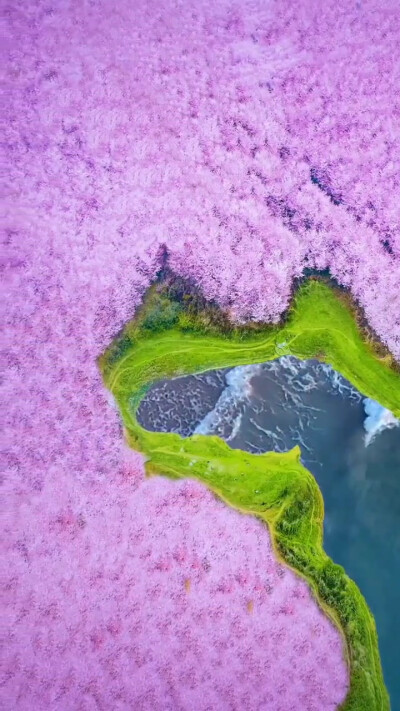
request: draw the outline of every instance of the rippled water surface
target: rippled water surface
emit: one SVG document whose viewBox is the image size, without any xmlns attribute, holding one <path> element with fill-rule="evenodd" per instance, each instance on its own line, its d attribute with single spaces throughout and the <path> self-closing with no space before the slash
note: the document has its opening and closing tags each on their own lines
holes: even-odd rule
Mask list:
<svg viewBox="0 0 400 711">
<path fill-rule="evenodd" d="M 285 451 L 299 443 L 304 465 L 314 474 L 322 490 L 325 506 L 324 544 L 327 552 L 335 562 L 342 564 L 361 589 L 375 616 L 385 679 L 390 694 L 393 709 L 400 709 L 400 677 L 397 663 L 400 634 L 400 617 L 398 613 L 400 594 L 400 429 L 388 412 L 382 412 L 377 404 L 368 401 L 345 380 L 328 366 L 312 360 L 303 362 L 288 356 L 272 362 L 217 371 L 160 382 L 151 389 L 139 408 L 138 419 L 149 430 L 177 432 L 186 437 L 193 433 L 218 434 L 233 447 L 258 453 L 270 450 Z"/>
</svg>

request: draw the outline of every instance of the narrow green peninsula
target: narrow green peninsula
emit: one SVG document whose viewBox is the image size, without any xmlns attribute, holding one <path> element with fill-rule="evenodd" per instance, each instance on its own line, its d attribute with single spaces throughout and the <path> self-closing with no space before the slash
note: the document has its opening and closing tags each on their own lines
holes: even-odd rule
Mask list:
<svg viewBox="0 0 400 711">
<path fill-rule="evenodd" d="M 290 354 L 302 359 L 317 358 L 329 364 L 346 378 L 365 396 L 378 401 L 400 417 L 400 374 L 392 358 L 370 340 L 357 321 L 356 310 L 347 296 L 318 279 L 310 279 L 299 288 L 283 324 L 275 326 L 260 324 L 235 325 L 214 305 L 208 303 L 179 280 L 167 275 L 150 288 L 138 313 L 99 360 L 104 380 L 119 405 L 129 445 L 147 455 L 146 470 L 148 474 L 161 474 L 174 478 L 193 477 L 203 482 L 227 503 L 243 512 L 259 517 L 268 525 L 277 556 L 307 580 L 320 606 L 342 632 L 350 674 L 350 689 L 342 708 L 348 711 L 388 711 L 389 701 L 383 680 L 374 619 L 358 587 L 324 552 L 322 542 L 324 507 L 320 490 L 314 477 L 301 463 L 299 447 L 283 454 L 272 452 L 259 455 L 233 449 L 216 436 L 196 435 L 184 439 L 177 434 L 150 432 L 140 426 L 136 417 L 137 408 L 150 386 L 161 379 L 239 365 L 261 363 Z"/>
</svg>

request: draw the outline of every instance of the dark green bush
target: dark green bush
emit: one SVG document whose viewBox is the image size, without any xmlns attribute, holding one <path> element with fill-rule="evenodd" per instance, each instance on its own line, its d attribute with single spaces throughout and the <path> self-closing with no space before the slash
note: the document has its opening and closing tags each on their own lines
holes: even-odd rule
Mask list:
<svg viewBox="0 0 400 711">
<path fill-rule="evenodd" d="M 157 295 L 151 307 L 146 313 L 142 323 L 142 329 L 155 332 L 170 328 L 177 322 L 181 308 L 180 304 L 177 302 L 170 301 Z"/>
</svg>

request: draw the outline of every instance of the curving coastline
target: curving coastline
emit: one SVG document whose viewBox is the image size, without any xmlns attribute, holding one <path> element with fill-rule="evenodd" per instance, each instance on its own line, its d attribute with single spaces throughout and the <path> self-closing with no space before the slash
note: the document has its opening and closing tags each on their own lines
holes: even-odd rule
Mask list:
<svg viewBox="0 0 400 711">
<path fill-rule="evenodd" d="M 118 402 L 125 425 L 128 442 L 147 455 L 147 473 L 163 473 L 173 478 L 192 477 L 202 481 L 231 506 L 259 517 L 269 526 L 276 551 L 289 566 L 306 578 L 321 606 L 343 632 L 350 671 L 350 690 L 342 709 L 389 709 L 389 702 L 382 676 L 374 620 L 360 592 L 341 567 L 331 562 L 322 547 L 323 500 L 315 478 L 300 464 L 298 447 L 285 454 L 270 453 L 257 455 L 230 449 L 219 437 L 196 435 L 185 440 L 178 435 L 149 432 L 140 427 L 134 413 L 151 383 L 158 379 L 223 367 L 262 362 L 287 354 L 303 358 L 318 357 L 339 371 L 367 397 L 378 401 L 398 417 L 400 413 L 400 378 L 384 356 L 379 356 L 372 345 L 363 340 L 351 309 L 329 286 L 317 280 L 311 280 L 300 286 L 284 324 L 280 326 L 232 326 L 214 308 L 187 295 L 184 307 L 172 281 L 152 286 L 135 320 L 128 325 L 99 361 L 104 380 Z"/>
</svg>

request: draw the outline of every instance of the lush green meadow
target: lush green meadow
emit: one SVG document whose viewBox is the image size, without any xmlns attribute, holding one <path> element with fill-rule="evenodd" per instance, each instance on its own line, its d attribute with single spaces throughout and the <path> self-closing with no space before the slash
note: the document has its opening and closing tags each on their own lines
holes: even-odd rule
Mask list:
<svg viewBox="0 0 400 711">
<path fill-rule="evenodd" d="M 301 285 L 284 322 L 276 326 L 261 324 L 234 326 L 216 306 L 205 302 L 198 293 L 185 292 L 183 283 L 170 278 L 156 283 L 149 290 L 142 306 L 135 318 L 114 341 L 99 361 L 104 380 L 119 405 L 129 445 L 147 455 L 146 470 L 148 474 L 162 474 L 173 478 L 192 477 L 204 483 L 228 504 L 246 513 L 256 515 L 268 525 L 277 555 L 308 581 L 320 605 L 343 633 L 350 672 L 350 690 L 342 709 L 368 711 L 389 709 L 389 700 L 383 681 L 374 619 L 360 591 L 341 567 L 333 563 L 325 553 L 322 545 L 324 508 L 321 492 L 312 474 L 301 465 L 299 447 L 284 454 L 270 452 L 258 455 L 232 449 L 218 437 L 197 435 L 184 439 L 178 435 L 145 431 L 138 423 L 135 414 L 141 400 L 152 383 L 163 378 L 246 364 L 261 363 L 288 354 L 304 359 L 316 357 L 331 365 L 366 396 L 375 399 L 400 417 L 400 375 L 390 357 L 368 339 L 357 323 L 356 312 L 347 297 L 320 280 L 312 279 Z"/>
</svg>

